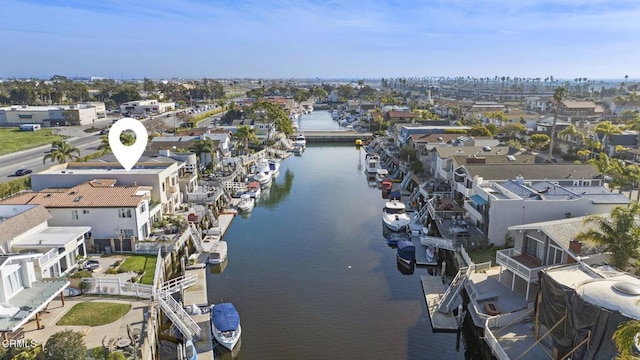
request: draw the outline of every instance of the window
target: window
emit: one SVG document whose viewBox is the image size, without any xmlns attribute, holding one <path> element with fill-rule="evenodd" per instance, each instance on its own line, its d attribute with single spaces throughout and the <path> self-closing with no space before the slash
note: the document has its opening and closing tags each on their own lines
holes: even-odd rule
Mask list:
<svg viewBox="0 0 640 360">
<path fill-rule="evenodd" d="M 133 235 L 134 237 L 134 233 L 133 229 L 123 229 L 124 231 L 124 238 L 126 239 L 130 239 Z"/>
<path fill-rule="evenodd" d="M 525 250 L 526 253 L 539 259 L 542 259 L 543 254 L 543 246 L 542 242 L 531 237 L 527 236 Z"/>
<path fill-rule="evenodd" d="M 144 202 L 143 202 L 140 207 L 140 214 L 143 214 L 146 210 L 146 206 Z"/>
<path fill-rule="evenodd" d="M 72 218 L 73 220 L 77 220 L 79 218 L 78 215 L 78 210 L 72 210 Z"/>
<path fill-rule="evenodd" d="M 549 265 L 562 264 L 563 250 L 555 246 L 551 245 L 549 245 L 549 251 L 546 265 Z"/>
<path fill-rule="evenodd" d="M 83 214 L 89 214 L 89 210 L 83 210 Z"/>
<path fill-rule="evenodd" d="M 22 277 L 20 275 L 20 267 L 18 269 L 4 278 L 5 290 L 8 299 L 9 298 L 21 290 L 23 287 Z"/>
<path fill-rule="evenodd" d="M 122 218 L 131 218 L 132 216 L 131 209 L 119 209 L 119 217 Z"/>
</svg>

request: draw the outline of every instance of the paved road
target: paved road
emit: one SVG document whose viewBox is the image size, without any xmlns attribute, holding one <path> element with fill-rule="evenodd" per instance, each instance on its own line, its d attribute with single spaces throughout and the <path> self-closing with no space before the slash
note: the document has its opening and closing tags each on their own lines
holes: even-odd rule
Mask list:
<svg viewBox="0 0 640 360">
<path fill-rule="evenodd" d="M 50 145 L 45 145 L 40 147 L 6 155 L 0 156 L 0 183 L 16 179 L 14 175 L 17 169 L 26 168 L 30 169 L 34 172 L 42 171 L 54 164 L 51 163 L 43 164 L 43 158 L 50 149 Z M 83 130 L 92 126 L 99 128 L 109 127 L 112 122 L 112 117 L 110 119 L 87 126 L 71 127 L 63 127 L 58 130 L 59 134 L 66 135 L 71 137 L 70 143 L 79 148 L 83 156 L 96 151 L 101 141 L 99 133 L 87 133 Z M 174 113 L 170 113 L 170 117 L 165 114 L 157 115 L 153 118 L 161 119 L 168 127 L 180 126 L 181 120 L 177 119 Z M 222 114 L 217 114 L 200 122 L 199 127 L 210 126 L 214 118 L 222 116 Z"/>
</svg>

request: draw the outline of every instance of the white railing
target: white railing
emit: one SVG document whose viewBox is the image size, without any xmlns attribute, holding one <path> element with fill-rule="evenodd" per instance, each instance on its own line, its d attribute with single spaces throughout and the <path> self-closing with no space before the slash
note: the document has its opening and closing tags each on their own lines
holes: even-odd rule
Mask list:
<svg viewBox="0 0 640 360">
<path fill-rule="evenodd" d="M 501 328 L 499 329 L 494 329 L 495 331 L 502 330 L 502 328 L 518 321 L 522 321 L 521 319 L 526 317 L 527 315 L 531 315 L 535 312 L 533 308 L 526 309 L 514 312 L 488 317 L 485 322 L 484 331 L 484 336 L 485 340 L 498 360 L 508 360 L 510 358 L 500 344 L 492 330 L 492 328 Z"/>
<path fill-rule="evenodd" d="M 472 270 L 470 267 L 461 267 L 456 276 L 451 283 L 443 295 L 440 299 L 437 307 L 437 311 L 447 313 L 451 310 L 451 306 L 454 300 L 459 293 Z"/>
<path fill-rule="evenodd" d="M 163 298 L 158 296 L 158 303 L 165 314 L 181 332 L 183 336 L 189 340 L 193 339 L 194 336 L 200 336 L 201 329 L 197 324 L 175 299 L 170 296 Z"/>
<path fill-rule="evenodd" d="M 223 185 L 225 190 L 230 191 L 233 193 L 235 193 L 239 191 L 245 191 L 247 190 L 247 186 L 245 183 L 241 182 L 226 181 Z"/>
<path fill-rule="evenodd" d="M 191 235 L 192 242 L 193 242 L 197 252 L 203 253 L 204 249 L 202 243 L 202 238 L 200 233 L 195 224 L 191 223 L 190 225 Z"/>
<path fill-rule="evenodd" d="M 51 262 L 52 262 L 57 259 L 58 255 L 58 251 L 57 248 L 53 248 L 39 258 L 37 260 L 38 264 L 40 268 L 45 269 L 49 267 Z"/>
<path fill-rule="evenodd" d="M 509 249 L 499 250 L 496 254 L 496 262 L 500 265 L 505 266 L 507 269 L 523 278 L 529 282 L 534 281 L 538 279 L 538 274 L 539 270 L 546 268 L 548 266 L 542 266 L 531 268 L 512 258 L 516 256 L 523 255 L 521 251 L 514 248 Z"/>
<path fill-rule="evenodd" d="M 88 284 L 84 290 L 84 293 L 93 294 L 102 294 L 126 296 L 131 296 L 141 298 L 150 299 L 152 296 L 152 290 L 153 286 L 136 283 L 132 283 L 120 280 L 119 278 L 83 278 L 82 282 Z"/>
<path fill-rule="evenodd" d="M 473 207 L 469 201 L 465 201 L 463 205 L 463 207 L 469 214 L 471 218 L 478 220 L 483 220 L 483 216 L 478 210 Z"/>
<path fill-rule="evenodd" d="M 172 294 L 192 286 L 196 284 L 198 278 L 197 274 L 189 274 L 187 275 L 181 276 L 170 280 L 164 283 L 158 291 L 158 297 L 166 297 Z"/>
<path fill-rule="evenodd" d="M 473 264 L 473 262 L 472 260 L 466 251 L 466 250 L 462 244 L 460 247 L 460 253 L 467 265 L 469 265 Z"/>
</svg>

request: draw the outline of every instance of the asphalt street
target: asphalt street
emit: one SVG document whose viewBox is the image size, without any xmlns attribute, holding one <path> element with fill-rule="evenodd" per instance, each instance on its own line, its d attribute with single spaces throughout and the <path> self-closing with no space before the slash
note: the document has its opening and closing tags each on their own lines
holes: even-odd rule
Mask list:
<svg viewBox="0 0 640 360">
<path fill-rule="evenodd" d="M 43 158 L 51 148 L 49 144 L 40 147 L 0 156 L 0 183 L 16 179 L 14 175 L 17 170 L 24 168 L 37 172 L 42 171 L 55 164 L 50 162 L 43 164 Z M 84 130 L 93 126 L 97 128 L 105 128 L 110 126 L 114 118 L 109 118 L 108 120 L 97 122 L 91 125 L 68 127 L 62 127 L 57 130 L 57 133 L 69 136 L 71 144 L 79 148 L 82 156 L 95 152 L 101 141 L 99 132 L 89 133 L 84 132 Z M 179 126 L 181 121 L 177 119 L 173 112 L 168 118 L 165 114 L 156 115 L 154 118 L 162 120 L 169 127 Z M 222 114 L 217 114 L 200 122 L 199 127 L 205 127 L 211 125 L 214 118 L 222 116 Z M 150 120 L 146 119 L 143 123 Z"/>
</svg>

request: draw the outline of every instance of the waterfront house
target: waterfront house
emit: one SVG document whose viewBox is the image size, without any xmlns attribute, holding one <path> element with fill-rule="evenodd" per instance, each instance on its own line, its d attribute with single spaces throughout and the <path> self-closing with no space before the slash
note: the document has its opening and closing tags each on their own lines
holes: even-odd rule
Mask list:
<svg viewBox="0 0 640 360">
<path fill-rule="evenodd" d="M 152 217 L 158 218 L 164 214 L 172 214 L 182 203 L 182 197 L 180 193 L 180 183 L 193 184 L 197 179 L 197 172 L 190 172 L 185 169 L 186 163 L 183 161 L 158 155 L 143 155 L 130 171 L 124 170 L 111 153 L 98 160 L 82 163 L 67 163 L 52 166 L 40 172 L 31 174 L 31 182 L 33 191 L 39 191 L 49 188 L 70 188 L 95 179 L 116 179 L 118 186 L 147 186 L 151 188 L 151 206 L 150 213 Z"/>
<path fill-rule="evenodd" d="M 489 318 L 484 327 L 484 338 L 494 354 L 499 360 L 519 358 L 546 358 L 553 353 L 555 358 L 590 359 L 613 359 L 619 354 L 611 337 L 620 324 L 633 320 L 640 320 L 637 290 L 640 286 L 640 279 L 602 263 L 588 263 L 582 262 L 539 269 L 539 286 L 537 306 L 521 313 L 501 314 Z"/>
<path fill-rule="evenodd" d="M 565 118 L 580 119 L 593 119 L 603 115 L 604 111 L 602 107 L 598 105 L 591 101 L 582 101 L 568 100 L 564 100 L 559 104 L 558 113 L 559 115 Z"/>
<path fill-rule="evenodd" d="M 418 120 L 418 115 L 410 111 L 402 111 L 390 110 L 385 113 L 384 118 L 385 121 L 391 123 L 389 124 L 394 124 L 400 122 L 410 122 Z"/>
<path fill-rule="evenodd" d="M 151 232 L 152 221 L 150 215 L 150 200 L 151 188 L 143 186 L 116 186 L 117 180 L 111 179 L 95 179 L 67 189 L 54 188 L 37 191 L 20 193 L 1 201 L 0 204 L 17 205 L 43 205 L 51 215 L 49 222 L 52 226 L 87 226 L 91 228 L 92 238 L 105 240 L 121 237 L 125 240 L 122 244 L 125 250 L 133 251 L 136 239 L 145 240 Z M 116 243 L 118 249 L 121 243 Z"/>
<path fill-rule="evenodd" d="M 89 237 L 91 228 L 87 226 L 49 226 L 52 216 L 43 205 L 28 204 L 0 204 L 0 249 L 3 254 L 28 254 L 33 268 L 35 278 L 40 280 L 44 278 L 56 278 L 66 275 L 77 266 L 77 256 L 87 256 L 85 239 Z"/>
<path fill-rule="evenodd" d="M 469 197 L 465 197 L 465 215 L 486 237 L 490 242 L 500 246 L 506 243 L 507 229 L 511 226 L 543 221 L 548 221 L 570 217 L 610 212 L 615 206 L 626 205 L 631 201 L 624 195 L 619 193 L 612 193 L 605 186 L 591 185 L 600 181 L 595 179 L 563 179 L 532 181 L 526 180 L 521 176 L 514 180 L 492 181 L 485 181 L 476 177 Z"/>
</svg>

